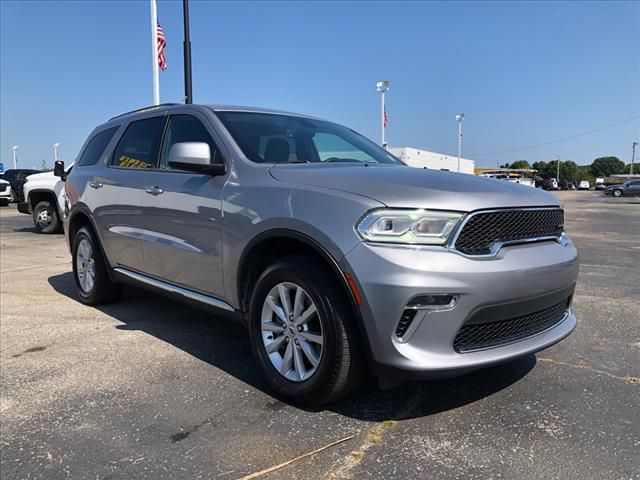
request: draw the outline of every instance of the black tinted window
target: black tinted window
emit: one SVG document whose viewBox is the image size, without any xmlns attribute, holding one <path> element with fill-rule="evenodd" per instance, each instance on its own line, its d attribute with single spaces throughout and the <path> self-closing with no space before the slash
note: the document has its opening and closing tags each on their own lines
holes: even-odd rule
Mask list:
<svg viewBox="0 0 640 480">
<path fill-rule="evenodd" d="M 115 150 L 111 164 L 115 166 L 126 168 L 152 168 L 156 166 L 157 162 L 158 150 L 159 142 L 165 117 L 154 117 L 148 119 L 132 122 L 128 127 L 119 142 Z"/>
<path fill-rule="evenodd" d="M 106 147 L 119 127 L 113 127 L 97 134 L 91 139 L 83 152 L 78 164 L 80 166 L 94 165 L 99 161 L 103 154 Z"/>
<path fill-rule="evenodd" d="M 170 168 L 168 164 L 168 158 L 171 147 L 176 143 L 187 142 L 203 142 L 209 144 L 211 159 L 211 163 L 223 163 L 220 153 L 215 143 L 203 124 L 195 117 L 189 115 L 174 115 L 170 117 L 165 137 L 160 164 L 160 168 Z"/>
<path fill-rule="evenodd" d="M 348 128 L 324 121 L 290 115 L 246 112 L 231 112 L 217 111 L 217 115 L 247 158 L 255 162 L 268 163 L 342 162 L 349 163 L 378 163 L 403 165 L 403 163 L 386 150 Z"/>
</svg>

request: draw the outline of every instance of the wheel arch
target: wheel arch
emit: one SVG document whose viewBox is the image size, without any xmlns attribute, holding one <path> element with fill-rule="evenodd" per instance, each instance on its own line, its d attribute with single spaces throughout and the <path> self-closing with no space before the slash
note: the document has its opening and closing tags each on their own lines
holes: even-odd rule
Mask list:
<svg viewBox="0 0 640 480">
<path fill-rule="evenodd" d="M 57 200 L 55 193 L 50 190 L 46 189 L 34 189 L 29 191 L 26 200 L 32 213 L 36 205 L 42 201 L 48 200 L 54 205 L 58 213 L 60 213 L 60 207 Z"/>
<path fill-rule="evenodd" d="M 240 311 L 244 314 L 247 312 L 252 291 L 259 276 L 271 262 L 286 255 L 304 253 L 312 255 L 326 265 L 339 282 L 348 299 L 367 358 L 369 364 L 372 357 L 364 323 L 359 304 L 347 278 L 348 274 L 341 269 L 338 262 L 325 247 L 309 236 L 296 231 L 279 228 L 263 232 L 251 240 L 244 249 L 240 257 L 236 286 Z"/>
<path fill-rule="evenodd" d="M 88 206 L 82 203 L 76 203 L 69 212 L 66 223 L 69 249 L 71 252 L 73 248 L 73 240 L 78 230 L 83 226 L 89 226 L 92 230 L 98 241 L 99 247 L 108 267 L 108 273 L 110 277 L 113 277 L 113 273 L 111 269 L 111 264 L 103 245 L 98 229 L 95 224 L 90 210 Z"/>
</svg>

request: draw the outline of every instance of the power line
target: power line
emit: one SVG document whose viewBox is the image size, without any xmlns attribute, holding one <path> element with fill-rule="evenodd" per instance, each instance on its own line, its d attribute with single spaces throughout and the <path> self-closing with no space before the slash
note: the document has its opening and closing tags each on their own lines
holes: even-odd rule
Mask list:
<svg viewBox="0 0 640 480">
<path fill-rule="evenodd" d="M 505 153 L 519 152 L 520 151 L 537 148 L 581 137 L 626 123 L 636 119 L 640 118 L 640 114 L 621 121 L 599 128 L 571 136 L 552 141 L 534 145 L 514 149 L 474 154 L 469 154 L 468 157 L 474 157 L 493 155 Z"/>
</svg>

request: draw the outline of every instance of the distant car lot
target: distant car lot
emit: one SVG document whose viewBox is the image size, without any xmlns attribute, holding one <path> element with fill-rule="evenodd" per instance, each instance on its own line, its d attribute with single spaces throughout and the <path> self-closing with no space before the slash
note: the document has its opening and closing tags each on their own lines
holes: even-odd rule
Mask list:
<svg viewBox="0 0 640 480">
<path fill-rule="evenodd" d="M 582 265 L 574 302 L 580 320 L 576 332 L 564 342 L 540 354 L 454 380 L 406 384 L 382 393 L 372 384 L 345 401 L 322 409 L 301 409 L 275 400 L 255 369 L 246 336 L 230 321 L 134 288 L 127 291 L 122 303 L 98 309 L 82 306 L 73 296 L 70 260 L 62 235 L 37 235 L 29 216 L 18 214 L 12 206 L 0 209 L 1 414 L 2 418 L 0 470 L 3 478 L 237 478 L 268 468 L 354 434 L 352 439 L 299 461 L 262 478 L 385 478 L 638 478 L 640 427 L 637 399 L 640 395 L 640 269 L 640 197 L 611 198 L 599 192 L 558 192 L 567 210 L 567 229 L 580 251 Z"/>
</svg>

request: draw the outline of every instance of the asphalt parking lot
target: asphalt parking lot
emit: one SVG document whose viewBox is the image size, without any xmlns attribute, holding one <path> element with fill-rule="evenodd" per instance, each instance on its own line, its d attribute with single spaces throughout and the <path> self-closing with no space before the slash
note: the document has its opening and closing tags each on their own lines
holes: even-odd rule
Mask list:
<svg viewBox="0 0 640 480">
<path fill-rule="evenodd" d="M 613 199 L 596 192 L 558 192 L 567 210 L 567 229 L 581 253 L 581 271 L 574 302 L 580 325 L 569 339 L 537 355 L 448 381 L 409 383 L 381 393 L 372 382 L 346 400 L 322 409 L 301 409 L 275 400 L 257 373 L 243 329 L 228 320 L 135 288 L 128 288 L 120 303 L 95 309 L 80 304 L 74 297 L 70 258 L 62 235 L 36 235 L 29 216 L 18 214 L 13 206 L 0 208 L 0 256 L 1 478 L 6 479 L 61 478 L 189 478 L 236 479 L 265 470 L 343 439 L 348 440 L 299 459 L 259 478 L 298 479 L 426 478 L 433 479 L 503 478 L 536 479 L 640 479 L 640 198 Z"/>
</svg>

